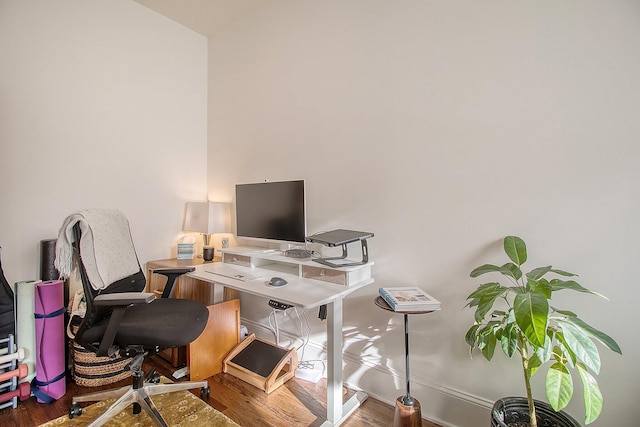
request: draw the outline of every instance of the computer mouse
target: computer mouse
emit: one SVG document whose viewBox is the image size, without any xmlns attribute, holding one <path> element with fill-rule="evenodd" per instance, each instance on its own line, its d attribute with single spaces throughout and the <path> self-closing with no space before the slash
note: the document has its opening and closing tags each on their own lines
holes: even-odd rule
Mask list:
<svg viewBox="0 0 640 427">
<path fill-rule="evenodd" d="M 285 285 L 288 283 L 285 279 L 278 277 L 274 277 L 269 281 L 269 285 L 272 286 L 277 287 Z"/>
</svg>

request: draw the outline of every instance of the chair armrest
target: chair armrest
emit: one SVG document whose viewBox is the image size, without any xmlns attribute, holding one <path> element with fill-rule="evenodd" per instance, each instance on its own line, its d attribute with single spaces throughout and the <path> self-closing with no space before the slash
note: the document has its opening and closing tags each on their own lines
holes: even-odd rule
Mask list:
<svg viewBox="0 0 640 427">
<path fill-rule="evenodd" d="M 193 272 L 195 269 L 195 267 L 180 267 L 176 268 L 172 267 L 167 267 L 165 268 L 156 268 L 151 270 L 153 274 L 154 273 L 161 274 L 167 276 L 170 274 L 176 274 L 181 275 L 189 272 Z"/>
<path fill-rule="evenodd" d="M 163 275 L 167 277 L 167 281 L 164 289 L 162 294 L 162 298 L 167 298 L 171 297 L 176 279 L 180 276 L 189 272 L 195 271 L 195 267 L 181 267 L 177 268 L 162 268 L 152 269 L 150 272 Z"/>
<path fill-rule="evenodd" d="M 121 321 L 127 308 L 134 304 L 138 304 L 151 303 L 155 298 L 154 293 L 128 292 L 123 293 L 103 294 L 94 297 L 94 304 L 97 306 L 108 306 L 112 307 L 112 312 L 108 323 L 96 353 L 97 356 L 107 356 L 112 357 L 115 353 L 116 349 L 113 345 L 114 339 Z"/>
<path fill-rule="evenodd" d="M 151 293 L 131 292 L 122 293 L 102 294 L 94 298 L 94 304 L 97 306 L 127 306 L 132 304 L 151 303 L 155 298 L 155 294 Z"/>
</svg>

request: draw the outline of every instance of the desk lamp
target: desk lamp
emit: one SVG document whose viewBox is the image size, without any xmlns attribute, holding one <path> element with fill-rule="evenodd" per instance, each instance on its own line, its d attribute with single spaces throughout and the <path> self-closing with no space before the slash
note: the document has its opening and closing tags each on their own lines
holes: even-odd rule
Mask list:
<svg viewBox="0 0 640 427">
<path fill-rule="evenodd" d="M 230 205 L 226 203 L 210 202 L 187 202 L 183 227 L 183 231 L 201 233 L 203 237 L 203 259 L 206 261 L 212 261 L 214 254 L 214 249 L 210 242 L 210 235 L 217 233 L 231 233 L 230 220 Z"/>
</svg>

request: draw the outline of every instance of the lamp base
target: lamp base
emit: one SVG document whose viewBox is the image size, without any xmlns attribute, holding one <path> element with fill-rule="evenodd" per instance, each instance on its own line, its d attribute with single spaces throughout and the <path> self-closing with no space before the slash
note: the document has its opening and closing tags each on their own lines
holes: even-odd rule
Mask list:
<svg viewBox="0 0 640 427">
<path fill-rule="evenodd" d="M 214 257 L 214 247 L 203 247 L 203 260 L 206 261 L 212 261 Z"/>
<path fill-rule="evenodd" d="M 422 425 L 421 409 L 420 404 L 416 399 L 412 398 L 411 397 L 412 405 L 407 405 L 406 396 L 400 396 L 396 401 L 394 417 L 393 427 L 421 427 Z"/>
</svg>

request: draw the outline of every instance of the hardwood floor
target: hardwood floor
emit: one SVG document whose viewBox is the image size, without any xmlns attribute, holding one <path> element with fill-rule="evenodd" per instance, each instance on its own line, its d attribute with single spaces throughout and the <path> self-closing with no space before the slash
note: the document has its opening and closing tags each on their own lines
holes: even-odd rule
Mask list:
<svg viewBox="0 0 640 427">
<path fill-rule="evenodd" d="M 323 421 L 326 414 L 326 383 L 323 379 L 317 384 L 295 378 L 268 395 L 262 391 L 228 374 L 219 374 L 207 379 L 212 391 L 207 403 L 244 427 L 281 426 L 319 426 Z M 19 403 L 17 408 L 7 408 L 0 410 L 0 426 L 13 425 L 23 427 L 37 426 L 42 423 L 59 417 L 68 413 L 72 396 L 105 388 L 112 388 L 129 384 L 129 380 L 102 387 L 94 387 L 90 388 L 78 386 L 71 380 L 68 382 L 66 395 L 52 404 L 39 404 L 34 397 Z M 387 427 L 393 425 L 394 408 L 370 397 L 341 425 L 348 427 L 373 426 Z M 145 364 L 145 368 L 153 367 L 162 375 L 169 377 L 173 371 L 170 365 L 157 356 L 152 356 Z M 439 425 L 423 420 L 423 427 L 439 427 Z M 345 398 L 351 395 L 355 392 L 344 388 Z M 196 395 L 199 390 L 193 390 Z"/>
</svg>

